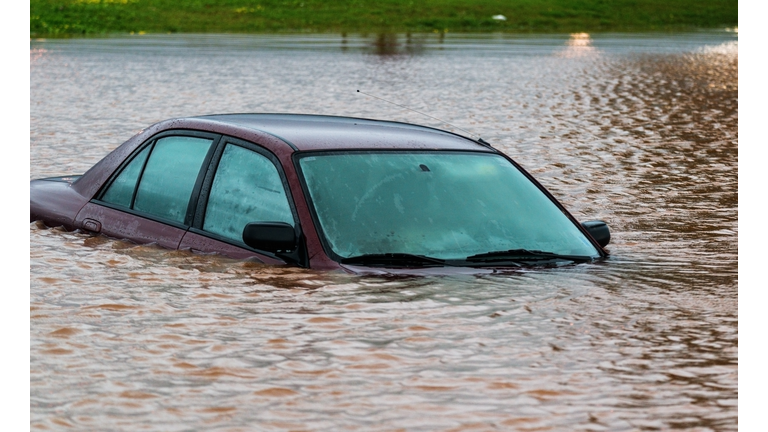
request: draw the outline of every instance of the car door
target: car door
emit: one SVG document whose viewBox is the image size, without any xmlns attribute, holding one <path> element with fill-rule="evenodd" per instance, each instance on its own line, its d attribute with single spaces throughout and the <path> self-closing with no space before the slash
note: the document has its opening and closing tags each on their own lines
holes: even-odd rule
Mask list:
<svg viewBox="0 0 768 432">
<path fill-rule="evenodd" d="M 99 193 L 78 213 L 77 220 L 85 229 L 112 237 L 131 240 L 140 243 L 154 243 L 167 248 L 176 249 L 194 217 L 194 210 L 201 185 L 220 136 L 192 131 L 173 131 L 161 134 L 149 140 L 135 151 L 116 171 Z"/>
<path fill-rule="evenodd" d="M 224 137 L 213 159 L 208 174 L 204 180 L 192 225 L 182 239 L 179 248 L 197 251 L 220 253 L 235 258 L 253 257 L 270 264 L 285 263 L 281 259 L 268 252 L 254 250 L 243 242 L 243 230 L 249 222 L 285 222 L 296 228 L 298 220 L 285 175 L 277 158 L 270 152 L 255 144 L 232 138 Z"/>
</svg>

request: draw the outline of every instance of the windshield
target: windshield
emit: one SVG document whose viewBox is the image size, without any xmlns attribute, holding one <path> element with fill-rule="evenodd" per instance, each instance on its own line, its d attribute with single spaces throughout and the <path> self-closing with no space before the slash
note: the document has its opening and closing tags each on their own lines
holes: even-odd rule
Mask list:
<svg viewBox="0 0 768 432">
<path fill-rule="evenodd" d="M 488 252 L 524 249 L 571 256 L 598 257 L 599 252 L 571 221 L 555 204 L 509 161 L 497 154 L 462 152 L 371 152 L 315 154 L 301 158 L 299 163 L 326 246 L 342 259 L 369 254 L 413 254 L 445 259 L 461 259 Z"/>
</svg>

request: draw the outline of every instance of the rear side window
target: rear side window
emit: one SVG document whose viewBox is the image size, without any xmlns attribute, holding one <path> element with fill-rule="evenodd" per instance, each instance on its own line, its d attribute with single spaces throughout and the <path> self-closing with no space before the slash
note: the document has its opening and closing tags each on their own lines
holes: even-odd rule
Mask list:
<svg viewBox="0 0 768 432">
<path fill-rule="evenodd" d="M 145 163 L 150 150 L 151 146 L 147 146 L 130 162 L 115 180 L 103 196 L 102 201 L 127 207 L 131 207 L 134 194 L 137 182 Z"/>
<path fill-rule="evenodd" d="M 190 198 L 203 162 L 213 140 L 188 137 L 169 137 L 158 140 L 147 163 L 139 185 L 134 203 L 134 210 L 144 212 L 178 222 L 183 224 Z"/>
<path fill-rule="evenodd" d="M 268 158 L 258 153 L 229 143 L 223 153 L 212 186 L 206 209 L 203 230 L 240 242 L 242 242 L 243 229 L 248 223 L 271 221 L 284 222 L 294 225 L 294 220 L 282 180 L 276 167 Z"/>
<path fill-rule="evenodd" d="M 123 206 L 168 220 L 183 223 L 187 212 L 190 198 L 204 161 L 213 141 L 212 139 L 180 136 L 173 136 L 160 139 L 137 155 L 125 168 L 105 192 L 102 201 Z"/>
</svg>

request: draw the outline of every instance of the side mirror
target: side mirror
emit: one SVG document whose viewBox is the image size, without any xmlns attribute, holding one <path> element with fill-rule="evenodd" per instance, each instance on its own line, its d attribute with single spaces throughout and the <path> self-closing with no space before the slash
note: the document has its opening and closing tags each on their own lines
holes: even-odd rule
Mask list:
<svg viewBox="0 0 768 432">
<path fill-rule="evenodd" d="M 611 237 L 609 228 L 606 222 L 597 220 L 588 221 L 581 223 L 581 224 L 587 231 L 597 242 L 602 248 L 609 244 Z"/>
<path fill-rule="evenodd" d="M 274 253 L 293 251 L 297 246 L 297 237 L 295 228 L 286 222 L 254 222 L 246 225 L 242 235 L 244 243 L 252 248 L 266 251 Z"/>
</svg>

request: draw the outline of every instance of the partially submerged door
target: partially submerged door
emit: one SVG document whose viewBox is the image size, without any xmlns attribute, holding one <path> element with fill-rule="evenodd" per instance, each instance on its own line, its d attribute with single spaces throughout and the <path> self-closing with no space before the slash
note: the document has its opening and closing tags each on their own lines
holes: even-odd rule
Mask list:
<svg viewBox="0 0 768 432">
<path fill-rule="evenodd" d="M 249 222 L 285 222 L 296 228 L 297 218 L 287 190 L 287 181 L 276 157 L 264 149 L 254 144 L 232 138 L 224 138 L 223 146 L 214 155 L 209 172 L 202 186 L 195 219 L 179 245 L 180 249 L 189 249 L 208 252 L 215 252 L 236 258 L 252 257 L 271 264 L 284 263 L 284 261 L 267 252 L 254 250 L 243 242 L 243 230 Z"/>
<path fill-rule="evenodd" d="M 150 140 L 136 151 L 115 173 L 105 187 L 78 214 L 76 223 L 90 231 L 121 239 L 126 239 L 140 243 L 155 243 L 166 248 L 177 249 L 193 218 L 195 206 L 204 175 L 210 161 L 218 135 L 177 131 L 163 134 Z"/>
</svg>

